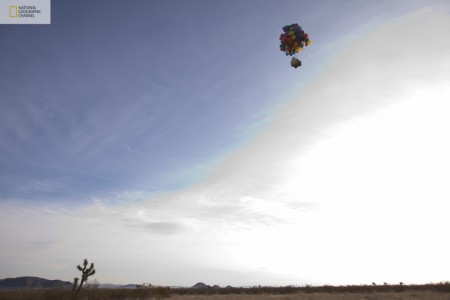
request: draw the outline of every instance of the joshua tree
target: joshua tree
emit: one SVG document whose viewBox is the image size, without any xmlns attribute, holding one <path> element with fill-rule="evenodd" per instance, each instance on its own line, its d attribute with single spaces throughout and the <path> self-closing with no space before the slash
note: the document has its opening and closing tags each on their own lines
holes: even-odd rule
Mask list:
<svg viewBox="0 0 450 300">
<path fill-rule="evenodd" d="M 73 291 L 76 291 L 77 295 L 78 294 L 83 284 L 83 283 L 87 281 L 88 277 L 95 274 L 94 263 L 91 263 L 90 267 L 88 269 L 88 263 L 87 259 L 84 259 L 83 266 L 82 268 L 79 264 L 77 267 L 82 273 L 81 281 L 79 285 L 79 287 L 78 284 L 79 278 L 75 277 L 74 280 L 73 287 Z"/>
</svg>

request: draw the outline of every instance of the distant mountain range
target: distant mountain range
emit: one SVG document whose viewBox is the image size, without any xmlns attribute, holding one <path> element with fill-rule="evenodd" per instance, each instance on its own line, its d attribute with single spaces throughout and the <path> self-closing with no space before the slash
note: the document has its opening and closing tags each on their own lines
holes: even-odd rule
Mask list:
<svg viewBox="0 0 450 300">
<path fill-rule="evenodd" d="M 37 277 L 25 276 L 26 277 L 8 278 L 4 279 L 0 279 L 0 289 L 11 289 L 9 290 L 18 289 L 24 289 L 45 288 L 71 288 L 73 283 L 59 280 L 50 280 Z"/>
<path fill-rule="evenodd" d="M 12 290 L 29 289 L 52 288 L 72 288 L 72 283 L 67 281 L 57 280 L 50 280 L 42 278 L 30 276 L 25 276 L 23 277 L 0 279 L 0 290 Z M 140 285 L 134 284 L 121 285 L 119 284 L 99 284 L 99 288 L 112 289 L 135 289 Z M 197 289 L 220 289 L 221 287 L 217 285 L 211 286 L 200 282 L 191 287 Z M 227 286 L 226 288 L 231 288 L 231 286 Z M 174 288 L 180 288 L 178 287 L 171 287 Z"/>
<path fill-rule="evenodd" d="M 59 280 L 50 280 L 42 278 L 30 276 L 25 276 L 23 277 L 0 279 L 0 290 L 18 290 L 23 289 L 56 288 L 72 288 L 72 283 L 70 282 Z M 134 289 L 139 285 L 133 284 L 122 285 L 118 284 L 99 284 L 99 288 L 112 289 Z"/>
<path fill-rule="evenodd" d="M 212 287 L 209 285 L 207 285 L 201 282 L 198 283 L 191 287 L 195 289 L 221 289 L 221 287 L 217 285 L 212 286 Z M 227 286 L 224 288 L 232 288 L 231 286 Z"/>
</svg>

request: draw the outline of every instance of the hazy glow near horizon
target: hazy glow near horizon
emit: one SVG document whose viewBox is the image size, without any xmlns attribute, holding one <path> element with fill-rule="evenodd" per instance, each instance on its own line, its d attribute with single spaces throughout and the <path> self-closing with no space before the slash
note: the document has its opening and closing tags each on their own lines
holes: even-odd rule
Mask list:
<svg viewBox="0 0 450 300">
<path fill-rule="evenodd" d="M 298 84 L 302 88 L 290 99 L 268 100 L 251 79 L 252 86 L 240 85 L 228 77 L 219 81 L 209 69 L 195 69 L 195 76 L 186 80 L 184 68 L 174 75 L 166 73 L 172 63 L 154 74 L 155 78 L 170 78 L 155 85 L 159 97 L 176 97 L 174 90 L 181 89 L 185 102 L 175 111 L 168 102 L 152 107 L 152 124 L 138 118 L 147 100 L 132 104 L 110 120 L 94 107 L 102 121 L 76 115 L 59 125 L 67 129 L 80 118 L 89 125 L 69 129 L 70 140 L 58 135 L 54 127 L 41 127 L 51 132 L 50 143 L 79 141 L 72 147 L 57 143 L 50 149 L 54 157 L 45 154 L 45 148 L 35 149 L 41 155 L 16 155 L 8 149 L 23 149 L 22 144 L 9 141 L 2 150 L 1 162 L 12 174 L 0 173 L 0 224 L 2 233 L 0 278 L 29 275 L 70 280 L 76 273 L 75 267 L 85 256 L 96 263 L 100 283 L 151 283 L 165 285 L 192 285 L 199 281 L 212 284 L 241 286 L 259 284 L 284 285 L 309 283 L 326 284 L 361 284 L 374 282 L 419 283 L 446 281 L 450 279 L 450 201 L 450 51 L 450 17 L 448 4 L 438 3 L 394 16 L 384 17 L 355 33 L 345 32 L 348 45 L 340 45 L 338 52 L 328 51 L 337 41 L 317 31 L 329 44 L 314 43 L 305 55 L 309 59 L 306 67 L 281 79 L 272 75 L 263 76 L 266 84 L 260 89 L 281 89 L 283 79 L 291 85 L 281 92 L 288 94 Z M 212 82 L 200 95 L 236 96 L 227 85 L 234 84 L 247 103 L 211 104 L 190 96 L 205 77 Z M 281 61 L 267 62 L 267 69 L 258 69 L 257 73 L 288 72 L 277 65 Z M 15 132 L 22 142 L 32 135 L 21 122 Z M 225 70 L 245 72 L 254 60 L 247 58 L 241 68 Z M 230 125 L 247 112 L 252 115 L 229 131 Z M 277 13 L 266 7 L 259 12 L 267 18 Z M 49 110 L 65 111 L 55 103 L 49 103 Z M 196 56 L 200 64 L 210 57 Z M 121 178 L 121 167 L 130 180 Z M 56 174 L 43 174 L 46 167 Z M 154 130 L 146 131 L 147 126 L 156 126 Z M 176 86 L 165 87 L 173 80 Z M 317 8 L 307 6 L 311 13 Z M 205 130 L 196 135 L 195 130 Z"/>
</svg>

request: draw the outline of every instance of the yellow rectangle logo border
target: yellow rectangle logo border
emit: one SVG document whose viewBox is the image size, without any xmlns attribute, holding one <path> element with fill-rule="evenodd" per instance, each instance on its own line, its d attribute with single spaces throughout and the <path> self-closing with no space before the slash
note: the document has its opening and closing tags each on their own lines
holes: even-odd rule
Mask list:
<svg viewBox="0 0 450 300">
<path fill-rule="evenodd" d="M 18 6 L 9 6 L 9 17 L 12 18 L 17 18 L 18 16 Z M 13 13 L 11 12 L 15 12 L 15 14 Z"/>
</svg>

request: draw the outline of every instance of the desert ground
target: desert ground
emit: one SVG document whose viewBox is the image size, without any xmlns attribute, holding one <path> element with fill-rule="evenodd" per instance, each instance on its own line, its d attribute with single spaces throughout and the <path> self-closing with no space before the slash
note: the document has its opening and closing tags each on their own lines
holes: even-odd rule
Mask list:
<svg viewBox="0 0 450 300">
<path fill-rule="evenodd" d="M 71 293 L 58 291 L 28 290 L 30 291 L 0 291 L 0 300 L 66 300 L 107 300 L 111 299 L 118 300 L 155 300 L 160 299 L 183 300 L 205 300 L 209 299 L 214 300 L 405 300 L 409 299 L 420 300 L 450 300 L 450 292 L 424 291 L 383 292 L 367 293 L 334 293 L 316 292 L 310 293 L 302 292 L 298 292 L 290 294 L 268 294 L 264 293 L 258 294 L 247 294 L 243 293 L 237 294 L 211 294 L 197 295 L 193 294 L 181 295 L 174 294 L 166 295 L 141 295 L 131 294 L 127 292 L 113 291 L 93 291 L 81 293 L 78 297 Z"/>
</svg>

